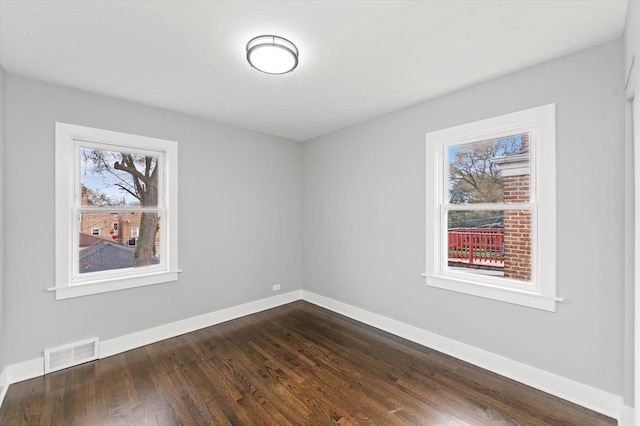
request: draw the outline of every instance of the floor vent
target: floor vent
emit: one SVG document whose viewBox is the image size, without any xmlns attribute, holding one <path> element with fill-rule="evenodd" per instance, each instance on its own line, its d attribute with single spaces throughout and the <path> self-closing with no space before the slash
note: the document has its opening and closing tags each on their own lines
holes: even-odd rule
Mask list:
<svg viewBox="0 0 640 426">
<path fill-rule="evenodd" d="M 97 337 L 58 347 L 49 349 L 45 349 L 44 353 L 45 365 L 45 374 L 94 360 L 98 359 L 99 351 L 99 341 Z"/>
</svg>

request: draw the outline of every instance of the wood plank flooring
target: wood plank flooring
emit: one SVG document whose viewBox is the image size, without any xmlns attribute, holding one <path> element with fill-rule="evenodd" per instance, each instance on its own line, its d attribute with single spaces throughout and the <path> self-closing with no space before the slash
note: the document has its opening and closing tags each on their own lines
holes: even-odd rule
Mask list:
<svg viewBox="0 0 640 426">
<path fill-rule="evenodd" d="M 523 425 L 611 425 L 617 423 L 612 419 L 429 349 L 307 303 L 300 301 L 136 349 L 131 351 L 12 385 L 0 410 L 0 425 L 360 425 L 488 425 L 492 424 Z"/>
</svg>

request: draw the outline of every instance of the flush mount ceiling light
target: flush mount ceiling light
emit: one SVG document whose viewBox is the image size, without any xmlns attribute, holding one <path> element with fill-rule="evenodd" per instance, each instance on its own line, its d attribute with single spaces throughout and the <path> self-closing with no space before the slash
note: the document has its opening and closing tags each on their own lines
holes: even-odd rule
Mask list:
<svg viewBox="0 0 640 426">
<path fill-rule="evenodd" d="M 262 72 L 269 74 L 284 74 L 292 71 L 298 66 L 298 57 L 299 53 L 297 48 L 293 43 L 286 39 L 275 35 L 263 35 L 251 39 L 247 44 L 246 49 L 247 53 L 246 57 L 252 67 Z"/>
</svg>

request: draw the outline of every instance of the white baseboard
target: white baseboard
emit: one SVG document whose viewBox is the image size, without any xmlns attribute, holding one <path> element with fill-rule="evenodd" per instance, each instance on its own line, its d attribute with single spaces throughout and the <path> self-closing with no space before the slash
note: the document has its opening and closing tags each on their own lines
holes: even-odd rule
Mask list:
<svg viewBox="0 0 640 426">
<path fill-rule="evenodd" d="M 625 406 L 622 407 L 622 410 L 620 418 L 618 422 L 619 426 L 634 426 L 635 422 L 634 415 L 635 415 L 634 408 L 625 405 Z"/>
<path fill-rule="evenodd" d="M 130 350 L 149 344 L 213 325 L 296 301 L 302 298 L 301 290 L 282 294 L 209 313 L 163 325 L 101 342 L 100 347 L 100 359 Z M 44 357 L 34 359 L 6 366 L 0 376 L 0 405 L 1 407 L 9 385 L 44 375 Z"/>
<path fill-rule="evenodd" d="M 421 329 L 317 294 L 303 290 L 303 299 L 309 302 L 398 336 L 462 360 L 556 396 L 616 419 L 621 420 L 623 403 L 621 397 L 554 374 L 501 356 Z"/>
<path fill-rule="evenodd" d="M 0 373 L 0 406 L 1 406 L 7 392 L 9 384 L 7 376 L 8 376 L 8 372 L 7 368 L 3 368 L 1 372 Z"/>
<path fill-rule="evenodd" d="M 2 373 L 0 384 L 3 388 L 5 393 L 9 385 L 44 375 L 44 357 L 42 357 L 6 366 Z M 0 405 L 4 397 L 3 393 Z"/>
<path fill-rule="evenodd" d="M 100 359 L 110 356 L 173 337 L 224 322 L 296 301 L 302 299 L 302 290 L 292 292 L 270 297 L 193 317 L 134 333 L 101 342 L 100 347 Z"/>
<path fill-rule="evenodd" d="M 624 406 L 621 397 L 557 375 L 427 331 L 375 313 L 304 290 L 298 290 L 193 317 L 100 342 L 100 359 L 203 328 L 290 303 L 301 299 L 406 339 L 441 352 L 588 408 L 618 420 L 621 426 L 633 426 L 634 408 Z M 8 386 L 21 381 L 44 375 L 44 357 L 6 366 L 0 375 L 0 406 L 4 399 Z"/>
<path fill-rule="evenodd" d="M 4 387 L 8 386 L 9 382 L 8 381 L 8 370 L 7 368 L 3 368 L 1 372 L 0 370 L 0 387 Z"/>
<path fill-rule="evenodd" d="M 0 386 L 0 407 L 1 407 L 8 390 L 8 385 L 4 386 Z"/>
</svg>

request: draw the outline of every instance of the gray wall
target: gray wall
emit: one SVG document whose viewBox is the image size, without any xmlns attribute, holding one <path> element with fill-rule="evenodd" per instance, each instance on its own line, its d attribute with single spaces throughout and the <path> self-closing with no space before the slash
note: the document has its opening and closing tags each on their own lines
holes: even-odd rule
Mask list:
<svg viewBox="0 0 640 426">
<path fill-rule="evenodd" d="M 565 57 L 444 96 L 304 143 L 303 154 L 303 272 L 305 289 L 592 386 L 621 396 L 623 392 L 624 238 L 624 110 L 622 41 L 617 41 Z M 425 269 L 425 171 L 425 136 L 427 132 L 549 103 L 557 103 L 557 272 L 558 294 L 567 300 L 552 313 L 428 287 L 420 275 Z"/>
<path fill-rule="evenodd" d="M 4 172 L 5 168 L 4 164 L 5 128 L 5 116 L 4 112 L 5 100 L 5 72 L 0 64 L 0 374 L 5 366 L 5 321 L 4 316 L 5 312 L 4 283 L 4 246 L 5 242 L 4 215 Z"/>
<path fill-rule="evenodd" d="M 217 124 L 183 115 L 32 80 L 8 73 L 6 79 L 6 206 L 6 284 L 6 363 L 11 364 L 42 356 L 42 349 L 97 335 L 103 340 L 273 295 L 272 284 L 281 283 L 281 293 L 301 289 L 301 143 Z M 182 271 L 178 282 L 59 301 L 45 289 L 54 285 L 54 121 L 63 122 L 179 141 L 179 258 Z"/>
<path fill-rule="evenodd" d="M 3 170 L 8 180 L 4 194 L 6 230 L 4 305 L 0 302 L 0 341 L 4 337 L 5 365 L 40 357 L 44 348 L 97 335 L 106 339 L 272 295 L 271 286 L 280 282 L 283 292 L 303 288 L 617 394 L 623 394 L 624 354 L 624 210 L 624 123 L 622 42 L 617 41 L 475 86 L 302 144 L 284 139 L 221 125 L 175 113 L 53 85 L 10 74 L 5 78 L 6 148 Z M 425 132 L 553 102 L 557 103 L 558 219 L 558 289 L 566 302 L 550 313 L 426 287 L 421 276 L 425 261 Z M 84 125 L 180 141 L 180 263 L 183 270 L 179 282 L 61 301 L 43 289 L 53 285 L 54 260 L 53 171 L 54 121 Z M 608 229 L 595 237 L 584 230 Z"/>
</svg>

